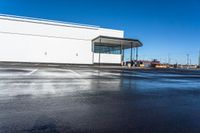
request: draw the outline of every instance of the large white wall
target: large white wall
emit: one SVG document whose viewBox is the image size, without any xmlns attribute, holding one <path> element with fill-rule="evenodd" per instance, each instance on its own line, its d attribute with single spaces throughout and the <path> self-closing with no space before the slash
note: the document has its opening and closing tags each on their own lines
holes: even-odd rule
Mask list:
<svg viewBox="0 0 200 133">
<path fill-rule="evenodd" d="M 43 21 L 17 18 L 10 17 L 0 16 L 0 61 L 28 62 L 36 62 L 55 63 L 59 63 L 82 64 L 92 64 L 93 60 L 92 45 L 91 40 L 100 35 L 118 37 L 123 37 L 124 35 L 123 31 L 118 30 L 114 30 L 96 27 L 68 24 L 59 23 Z"/>
<path fill-rule="evenodd" d="M 120 64 L 121 62 L 122 56 L 118 54 L 102 54 L 102 52 L 99 56 L 99 53 L 95 53 L 94 56 L 94 63 L 99 63 L 99 62 L 100 61 L 100 63 L 106 64 Z M 99 59 L 100 56 L 100 60 Z"/>
</svg>

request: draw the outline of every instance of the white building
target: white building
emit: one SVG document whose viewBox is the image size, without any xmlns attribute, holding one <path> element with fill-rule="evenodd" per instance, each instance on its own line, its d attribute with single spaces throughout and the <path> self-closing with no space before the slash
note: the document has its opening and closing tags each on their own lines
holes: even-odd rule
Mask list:
<svg viewBox="0 0 200 133">
<path fill-rule="evenodd" d="M 70 23 L 59 22 L 47 20 L 13 16 L 5 15 L 0 15 L 0 62 L 21 62 L 54 63 L 79 64 L 93 64 L 97 63 L 114 64 L 120 64 L 124 59 L 124 49 L 128 49 L 136 47 L 142 46 L 141 42 L 137 40 L 124 38 L 124 31 L 102 28 L 95 26 L 85 25 Z M 131 53 L 131 58 L 133 56 Z"/>
</svg>

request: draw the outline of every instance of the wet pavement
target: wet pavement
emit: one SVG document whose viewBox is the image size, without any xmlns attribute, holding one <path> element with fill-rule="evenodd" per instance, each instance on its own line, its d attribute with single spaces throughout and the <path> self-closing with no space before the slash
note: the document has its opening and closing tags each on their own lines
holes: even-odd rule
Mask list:
<svg viewBox="0 0 200 133">
<path fill-rule="evenodd" d="M 85 67 L 80 68 L 76 67 L 62 67 L 58 68 L 48 67 L 26 67 L 2 66 L 0 69 L 0 133 L 52 133 L 50 132 L 61 133 L 65 132 L 70 133 L 126 133 L 124 132 L 135 133 L 200 133 L 200 71 L 174 70 L 131 70 L 109 69 L 101 69 Z"/>
</svg>

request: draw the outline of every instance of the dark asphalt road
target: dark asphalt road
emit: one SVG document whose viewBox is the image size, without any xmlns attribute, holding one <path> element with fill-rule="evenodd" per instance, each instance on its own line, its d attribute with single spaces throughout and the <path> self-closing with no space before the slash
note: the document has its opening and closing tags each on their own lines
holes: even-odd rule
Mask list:
<svg viewBox="0 0 200 133">
<path fill-rule="evenodd" d="M 5 67 L 0 67 L 0 133 L 49 133 L 53 132 L 58 133 L 62 133 L 66 132 L 73 133 L 135 133 L 200 133 L 200 72 L 196 71 L 158 70 L 137 70 L 133 71 L 112 69 L 103 69 L 67 67 L 63 68 L 15 67 Z"/>
</svg>

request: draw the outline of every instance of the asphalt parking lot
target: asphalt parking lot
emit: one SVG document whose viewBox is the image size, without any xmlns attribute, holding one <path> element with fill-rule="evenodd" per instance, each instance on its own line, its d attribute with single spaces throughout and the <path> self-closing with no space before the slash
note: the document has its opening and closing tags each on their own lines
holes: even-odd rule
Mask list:
<svg viewBox="0 0 200 133">
<path fill-rule="evenodd" d="M 127 132 L 146 133 L 200 133 L 200 71 L 154 70 L 126 70 L 116 69 L 81 67 L 70 66 L 62 67 L 36 67 L 12 66 L 0 66 L 0 133 L 37 133 L 50 132 L 61 133 L 65 132 L 74 133 L 92 133 L 96 132 L 103 133 L 123 133 Z"/>
</svg>

